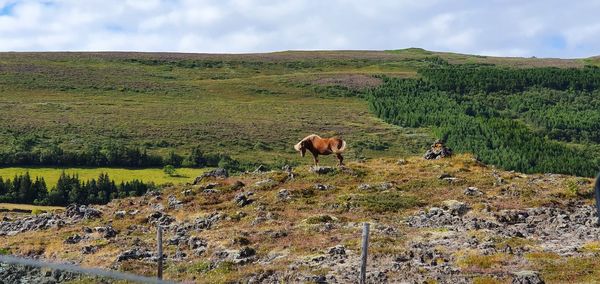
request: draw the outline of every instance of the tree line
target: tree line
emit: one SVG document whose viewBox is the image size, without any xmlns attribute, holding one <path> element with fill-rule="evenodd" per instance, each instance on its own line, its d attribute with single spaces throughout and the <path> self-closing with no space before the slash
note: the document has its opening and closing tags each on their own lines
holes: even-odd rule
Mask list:
<svg viewBox="0 0 600 284">
<path fill-rule="evenodd" d="M 186 155 L 181 155 L 171 151 L 165 156 L 150 153 L 145 149 L 135 146 L 127 146 L 119 144 L 110 144 L 104 147 L 96 145 L 89 145 L 82 150 L 66 150 L 56 144 L 46 148 L 34 148 L 30 139 L 22 139 L 17 146 L 0 152 L 0 166 L 55 166 L 64 167 L 73 166 L 96 167 L 122 167 L 135 168 L 162 167 L 168 165 L 176 167 L 224 167 L 232 171 L 237 171 L 243 169 L 245 165 L 226 154 L 218 153 L 204 153 L 199 146 L 195 147 Z"/>
<path fill-rule="evenodd" d="M 76 175 L 69 175 L 63 172 L 59 178 L 56 185 L 49 190 L 44 179 L 37 177 L 34 179 L 27 173 L 15 176 L 12 180 L 0 178 L 0 202 L 41 205 L 64 206 L 72 203 L 83 204 L 105 204 L 116 198 L 122 198 L 130 196 L 139 196 L 156 187 L 153 183 L 145 183 L 137 179 L 132 181 L 117 183 L 109 178 L 108 174 L 104 173 L 100 174 L 98 179 L 82 180 Z"/>
<path fill-rule="evenodd" d="M 383 78 L 383 85 L 368 91 L 367 98 L 372 111 L 387 122 L 407 127 L 430 127 L 455 150 L 474 153 L 483 162 L 522 172 L 548 172 L 592 176 L 597 173 L 600 163 L 600 156 L 596 143 L 600 142 L 600 115 L 597 110 L 599 105 L 600 68 L 570 69 L 543 68 L 523 69 L 513 69 L 484 66 L 447 66 L 421 70 L 422 78 L 414 79 Z M 555 140 L 579 142 L 579 146 L 568 145 Z"/>
<path fill-rule="evenodd" d="M 534 68 L 524 68 L 518 69 L 505 67 L 474 65 L 464 64 L 466 65 L 436 65 L 439 67 L 425 68 L 418 71 L 424 77 L 439 90 L 461 93 L 478 92 L 484 92 L 488 93 L 492 92 L 505 91 L 513 93 L 518 92 L 522 92 L 533 86 L 557 90 L 567 90 L 590 91 L 597 90 L 600 86 L 600 68 L 593 66 L 587 66 L 584 68 L 558 68 L 554 67 Z"/>
</svg>

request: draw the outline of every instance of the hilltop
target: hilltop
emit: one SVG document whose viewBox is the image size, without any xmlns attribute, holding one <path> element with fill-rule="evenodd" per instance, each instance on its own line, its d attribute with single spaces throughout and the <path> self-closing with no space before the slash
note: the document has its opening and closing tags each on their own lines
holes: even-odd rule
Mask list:
<svg viewBox="0 0 600 284">
<path fill-rule="evenodd" d="M 173 186 L 141 196 L 115 200 L 104 206 L 89 208 L 69 207 L 66 213 L 50 213 L 29 217 L 24 224 L 18 215 L 6 213 L 1 228 L 0 246 L 5 252 L 55 261 L 65 261 L 91 267 L 102 267 L 152 276 L 155 270 L 155 228 L 157 223 L 165 226 L 166 279 L 203 283 L 248 282 L 256 283 L 295 282 L 318 282 L 339 283 L 356 282 L 362 221 L 372 223 L 368 275 L 370 283 L 397 282 L 401 280 L 468 283 L 510 283 L 515 271 L 534 270 L 548 283 L 591 281 L 598 278 L 598 232 L 592 206 L 592 180 L 561 175 L 529 175 L 498 170 L 479 163 L 469 155 L 429 161 L 416 156 L 403 159 L 376 159 L 361 163 L 351 162 L 347 167 L 322 175 L 310 172 L 306 165 L 287 171 L 252 172 L 226 177 L 206 177 L 196 184 Z"/>
</svg>

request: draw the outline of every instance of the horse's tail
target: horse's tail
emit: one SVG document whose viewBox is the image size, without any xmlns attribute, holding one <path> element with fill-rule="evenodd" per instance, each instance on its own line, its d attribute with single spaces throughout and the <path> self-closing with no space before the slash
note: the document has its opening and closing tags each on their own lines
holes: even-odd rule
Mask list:
<svg viewBox="0 0 600 284">
<path fill-rule="evenodd" d="M 346 143 L 345 141 L 340 139 L 341 143 L 341 147 L 338 143 L 338 148 L 336 149 L 332 149 L 335 154 L 336 152 L 336 154 L 344 152 L 346 149 L 347 144 Z"/>
</svg>

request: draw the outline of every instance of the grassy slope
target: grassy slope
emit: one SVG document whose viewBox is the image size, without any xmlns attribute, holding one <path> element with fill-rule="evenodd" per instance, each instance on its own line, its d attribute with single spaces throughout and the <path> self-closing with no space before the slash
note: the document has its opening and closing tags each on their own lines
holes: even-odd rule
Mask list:
<svg viewBox="0 0 600 284">
<path fill-rule="evenodd" d="M 349 163 L 354 174 L 341 173 L 320 176 L 307 173 L 307 166 L 297 167 L 295 180 L 282 181 L 286 174 L 281 172 L 235 176 L 218 182 L 217 193 L 207 194 L 197 187 L 181 185 L 165 189 L 162 200 L 147 196 L 116 200 L 101 208 L 104 214 L 102 218 L 60 228 L 26 233 L 0 238 L 0 248 L 21 255 L 40 255 L 46 258 L 72 261 L 86 266 L 115 268 L 140 274 L 153 275 L 156 264 L 143 261 L 130 261 L 119 264 L 114 261 L 119 253 L 141 243 L 148 247 L 153 247 L 155 237 L 153 225 L 147 223 L 146 218 L 153 210 L 154 204 L 161 203 L 167 208 L 167 195 L 174 195 L 184 202 L 183 208 L 164 210 L 179 221 L 190 221 L 215 211 L 230 217 L 216 224 L 211 230 L 193 231 L 189 234 L 208 240 L 208 251 L 198 257 L 184 245 L 180 247 L 189 257 L 184 261 L 167 260 L 165 279 L 196 281 L 200 283 L 223 283 L 269 269 L 280 271 L 287 269 L 290 263 L 322 254 L 327 248 L 341 244 L 354 251 L 359 251 L 360 227 L 358 222 L 368 221 L 397 228 L 401 234 L 395 238 L 379 232 L 374 225 L 370 246 L 370 254 L 375 259 L 385 259 L 403 251 L 408 242 L 442 232 L 429 228 L 422 229 L 408 228 L 403 219 L 420 208 L 438 205 L 445 200 L 454 199 L 466 202 L 476 211 L 524 208 L 544 205 L 561 206 L 577 200 L 590 204 L 593 200 L 572 194 L 567 188 L 572 184 L 579 184 L 580 196 L 588 196 L 591 191 L 591 180 L 566 176 L 524 175 L 512 172 L 496 172 L 506 181 L 505 185 L 494 185 L 493 168 L 480 165 L 467 155 L 460 155 L 449 159 L 428 161 L 418 157 L 408 157 L 406 165 L 398 165 L 394 159 L 377 159 L 362 163 Z M 585 281 L 598 276 L 597 255 L 584 259 L 561 257 L 544 258 L 543 247 L 537 246 L 535 240 L 523 240 L 529 247 L 527 255 L 532 262 L 518 262 L 518 266 L 504 266 L 486 256 L 472 255 L 466 258 L 457 254 L 458 265 L 465 269 L 475 268 L 474 276 L 496 278 L 486 283 L 504 283 L 510 280 L 509 274 L 520 269 L 540 270 L 547 282 Z M 269 253 L 279 253 L 284 256 L 268 264 L 233 265 L 226 269 L 217 268 L 209 269 L 208 264 L 215 252 L 224 249 L 239 249 L 239 245 L 233 243 L 233 238 L 245 235 L 262 259 Z M 120 233 L 116 238 L 107 241 L 96 233 L 77 244 L 63 244 L 64 239 L 74 234 L 82 234 L 82 226 L 94 227 L 111 223 Z M 395 186 L 385 192 L 358 190 L 359 183 L 394 182 Z M 241 191 L 255 191 L 253 204 L 240 208 L 231 200 Z M 486 230 L 472 232 L 480 240 L 492 240 L 495 246 L 516 240 L 487 235 Z M 485 192 L 485 196 L 475 197 L 464 196 L 463 191 L 468 186 L 474 186 Z M 113 218 L 114 211 L 124 210 L 140 210 L 139 214 L 121 219 Z M 267 188 L 254 188 L 253 183 L 269 178 L 282 182 Z M 323 224 L 318 221 L 324 214 L 334 218 L 332 229 L 323 230 Z M 286 188 L 295 197 L 284 203 L 278 199 L 278 191 Z M 98 245 L 99 251 L 91 255 L 81 255 L 81 246 Z M 316 182 L 336 186 L 333 190 L 309 191 Z M 441 173 L 449 173 L 459 178 L 459 182 L 449 183 L 438 178 Z M 236 191 L 229 190 L 229 185 L 239 180 L 247 184 L 247 188 Z M 581 266 L 574 264 L 568 274 L 560 273 L 565 263 L 586 262 Z M 255 225 L 254 220 L 268 212 L 276 216 Z M 491 260 L 495 266 L 493 271 L 476 269 Z M 301 267 L 308 273 L 328 273 L 316 267 Z M 287 236 L 272 239 L 271 232 L 287 230 Z M 172 245 L 165 245 L 165 254 L 172 256 L 177 248 Z M 507 188 L 514 188 L 516 194 L 501 194 Z M 163 238 L 168 239 L 174 236 L 174 232 L 168 230 Z M 188 189 L 193 192 L 193 196 L 183 196 L 182 192 Z M 503 259 L 514 260 L 516 256 L 502 255 Z M 596 242 L 586 245 L 596 247 Z M 239 212 L 247 215 L 240 218 Z"/>
<path fill-rule="evenodd" d="M 44 148 L 50 143 L 58 142 L 65 149 L 80 149 L 91 143 L 105 144 L 111 141 L 139 145 L 155 152 L 165 154 L 172 148 L 183 154 L 192 147 L 199 145 L 208 152 L 226 152 L 241 160 L 253 162 L 261 161 L 270 162 L 276 159 L 298 159 L 290 146 L 310 132 L 325 135 L 341 135 L 353 144 L 369 141 L 390 144 L 387 152 L 366 150 L 363 154 L 369 157 L 414 154 L 421 151 L 431 139 L 425 130 L 403 129 L 388 125 L 373 117 L 368 111 L 366 102 L 357 98 L 333 97 L 315 90 L 317 84 L 350 84 L 356 88 L 362 87 L 347 80 L 346 75 L 386 74 L 392 76 L 413 76 L 425 57 L 438 55 L 454 63 L 477 62 L 505 64 L 513 66 L 581 66 L 582 62 L 575 60 L 503 59 L 445 53 L 433 53 L 417 49 L 399 51 L 285 52 L 265 54 L 233 55 L 147 53 L 0 53 L 0 148 L 6 148 L 16 144 L 26 135 L 36 135 L 37 147 Z"/>
</svg>

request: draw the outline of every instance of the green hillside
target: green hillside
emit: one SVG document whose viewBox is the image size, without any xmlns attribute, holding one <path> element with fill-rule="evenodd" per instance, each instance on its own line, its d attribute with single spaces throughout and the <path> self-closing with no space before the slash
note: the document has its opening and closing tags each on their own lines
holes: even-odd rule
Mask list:
<svg viewBox="0 0 600 284">
<path fill-rule="evenodd" d="M 7 166 L 159 167 L 167 164 L 195 167 L 223 165 L 235 169 L 249 169 L 261 163 L 275 167 L 301 161 L 291 146 L 309 133 L 341 136 L 350 143 L 349 158 L 356 159 L 420 154 L 434 138 L 453 138 L 432 123 L 399 123 L 376 110 L 372 113 L 366 98 L 372 88 L 385 89 L 395 78 L 433 82 L 443 77 L 430 75 L 440 66 L 483 66 L 487 68 L 472 80 L 488 80 L 483 77 L 495 70 L 536 70 L 552 67 L 579 70 L 598 63 L 594 58 L 579 60 L 489 57 L 434 52 L 413 48 L 387 51 L 345 51 L 285 52 L 255 54 L 87 53 L 0 53 L 0 165 Z M 461 108 L 485 107 L 485 115 L 502 117 L 508 123 L 518 122 L 529 133 L 577 148 L 598 144 L 595 104 L 586 104 L 588 100 L 596 101 L 596 86 L 555 90 L 547 86 L 535 89 L 527 82 L 523 88 L 478 92 L 481 96 L 467 100 L 452 98 Z M 511 163 L 498 163 L 497 159 L 486 159 L 480 147 L 466 147 L 463 140 L 450 140 L 459 151 L 473 152 L 487 162 L 522 171 L 547 171 L 562 166 L 535 167 L 530 160 Z M 575 160 L 573 168 L 559 171 L 586 176 L 597 169 L 586 170 L 596 162 L 594 155 L 585 165 Z M 522 106 L 521 97 L 528 98 L 527 109 L 512 110 L 494 103 L 486 104 L 488 94 L 495 102 L 504 100 L 503 93 L 512 104 L 509 108 Z M 557 119 L 557 114 L 576 114 L 573 119 Z M 418 109 L 410 99 L 404 107 Z M 586 68 L 592 74 L 597 74 L 596 68 Z M 575 101 L 577 107 L 563 110 Z M 333 159 L 322 159 L 327 164 L 334 164 Z M 467 91 L 458 88 L 455 93 L 462 94 Z M 588 107 L 580 113 L 578 106 Z M 550 97 L 552 102 L 540 103 Z M 564 104 L 555 105 L 559 98 Z"/>
</svg>

